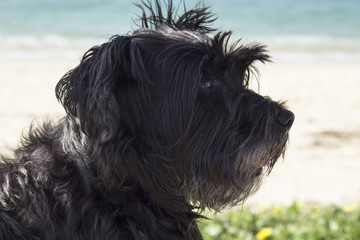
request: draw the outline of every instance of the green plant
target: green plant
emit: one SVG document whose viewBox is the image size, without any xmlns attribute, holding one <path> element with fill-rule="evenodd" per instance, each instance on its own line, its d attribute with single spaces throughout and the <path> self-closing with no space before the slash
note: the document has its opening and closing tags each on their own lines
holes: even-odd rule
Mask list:
<svg viewBox="0 0 360 240">
<path fill-rule="evenodd" d="M 305 205 L 295 203 L 288 207 L 277 206 L 273 207 L 261 207 L 256 210 L 245 208 L 234 210 L 214 216 L 206 212 L 206 216 L 212 220 L 202 219 L 199 224 L 200 228 L 205 240 L 260 240 L 264 239 L 271 240 L 349 240 L 360 240 L 360 205 L 350 205 L 343 208 L 335 206 L 324 207 Z"/>
</svg>

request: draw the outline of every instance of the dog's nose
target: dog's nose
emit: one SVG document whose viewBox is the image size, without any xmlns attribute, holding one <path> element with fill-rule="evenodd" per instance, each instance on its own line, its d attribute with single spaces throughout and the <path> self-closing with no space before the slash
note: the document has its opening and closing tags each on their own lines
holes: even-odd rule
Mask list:
<svg viewBox="0 0 360 240">
<path fill-rule="evenodd" d="M 291 127 L 294 121 L 295 117 L 295 116 L 291 111 L 283 109 L 283 110 L 280 111 L 277 117 L 277 120 L 281 125 L 286 127 L 289 128 Z"/>
</svg>

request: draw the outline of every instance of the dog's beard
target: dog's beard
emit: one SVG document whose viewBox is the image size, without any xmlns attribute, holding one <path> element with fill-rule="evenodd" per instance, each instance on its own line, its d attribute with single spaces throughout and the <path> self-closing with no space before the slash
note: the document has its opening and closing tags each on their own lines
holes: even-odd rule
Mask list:
<svg viewBox="0 0 360 240">
<path fill-rule="evenodd" d="M 250 149 L 246 146 L 237 150 L 237 152 L 232 154 L 225 153 L 219 154 L 200 160 L 202 166 L 194 159 L 195 162 L 191 163 L 191 179 L 188 180 L 186 193 L 188 193 L 187 197 L 189 201 L 196 205 L 201 209 L 207 208 L 219 211 L 226 207 L 234 206 L 242 203 L 250 196 L 258 190 L 262 182 L 263 176 L 269 174 L 279 157 L 284 154 L 286 141 L 279 145 L 263 142 L 265 143 L 254 143 Z M 217 148 L 214 152 L 219 151 Z"/>
<path fill-rule="evenodd" d="M 269 174 L 277 160 L 284 154 L 288 137 L 288 133 L 286 129 L 279 126 L 275 119 L 277 108 L 279 109 L 282 104 L 276 104 L 269 100 L 263 101 L 267 111 L 260 108 L 259 111 L 268 112 L 258 121 L 253 121 L 252 124 L 248 124 L 249 115 L 246 120 L 237 119 L 236 122 L 227 120 L 222 120 L 221 116 L 213 116 L 213 120 L 208 119 L 202 120 L 194 127 L 190 138 L 185 141 L 188 154 L 188 168 L 184 167 L 185 175 L 184 191 L 187 200 L 198 207 L 202 210 L 206 208 L 219 211 L 226 207 L 234 206 L 244 202 L 250 196 L 258 190 L 260 186 L 264 175 Z M 254 114 L 248 111 L 247 115 Z M 218 110 L 216 114 L 222 114 Z M 207 123 L 200 123 L 207 120 Z"/>
</svg>

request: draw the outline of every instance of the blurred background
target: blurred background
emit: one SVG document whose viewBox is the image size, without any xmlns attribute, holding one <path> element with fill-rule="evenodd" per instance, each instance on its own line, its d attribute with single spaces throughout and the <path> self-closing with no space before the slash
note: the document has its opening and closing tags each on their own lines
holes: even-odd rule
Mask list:
<svg viewBox="0 0 360 240">
<path fill-rule="evenodd" d="M 210 7 L 219 19 L 213 25 L 222 31 L 233 30 L 233 40 L 241 38 L 243 43 L 258 42 L 266 44 L 272 56 L 273 64 L 257 65 L 261 73 L 260 85 L 255 84 L 254 88 L 276 100 L 287 100 L 287 105 L 296 115 L 295 123 L 290 133 L 291 137 L 285 159 L 279 161 L 259 192 L 247 202 L 245 206 L 259 206 L 290 205 L 295 201 L 306 204 L 318 204 L 324 206 L 359 206 L 360 192 L 360 0 L 304 0 L 300 1 L 286 0 L 267 1 L 263 0 L 205 0 L 204 4 Z M 83 53 L 92 46 L 106 41 L 114 34 L 129 34 L 137 28 L 135 23 L 141 11 L 131 1 L 101 0 L 0 0 L 0 148 L 4 153 L 6 147 L 15 147 L 23 130 L 33 121 L 40 122 L 46 119 L 59 119 L 65 113 L 55 99 L 54 88 L 61 76 L 78 64 Z M 189 9 L 198 1 L 184 0 Z"/>
</svg>

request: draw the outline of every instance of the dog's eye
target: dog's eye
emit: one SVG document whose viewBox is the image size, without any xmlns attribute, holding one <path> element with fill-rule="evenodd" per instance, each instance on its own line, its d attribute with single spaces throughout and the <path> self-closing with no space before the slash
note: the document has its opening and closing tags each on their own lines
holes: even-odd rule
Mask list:
<svg viewBox="0 0 360 240">
<path fill-rule="evenodd" d="M 199 83 L 199 87 L 205 89 L 210 89 L 219 85 L 219 82 L 217 81 L 204 81 Z"/>
<path fill-rule="evenodd" d="M 206 82 L 201 82 L 199 85 L 200 88 L 205 88 L 203 89 L 210 88 L 212 87 L 212 82 L 210 81 L 204 81 Z"/>
</svg>

